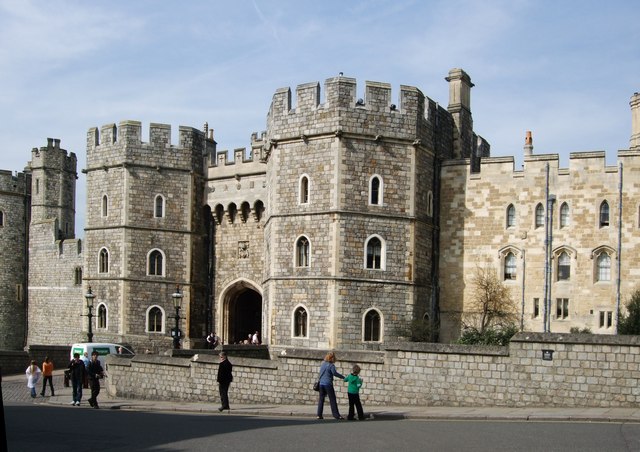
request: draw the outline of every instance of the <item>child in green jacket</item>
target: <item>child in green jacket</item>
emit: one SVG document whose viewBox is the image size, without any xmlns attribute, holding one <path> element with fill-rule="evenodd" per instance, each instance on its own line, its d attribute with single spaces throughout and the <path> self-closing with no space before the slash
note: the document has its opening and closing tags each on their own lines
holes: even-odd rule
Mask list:
<svg viewBox="0 0 640 452">
<path fill-rule="evenodd" d="M 348 383 L 348 389 L 349 411 L 347 419 L 350 420 L 354 420 L 354 406 L 357 411 L 359 420 L 364 420 L 364 415 L 362 405 L 360 400 L 359 391 L 364 381 L 359 376 L 361 368 L 356 364 L 352 367 L 352 373 L 343 380 Z"/>
</svg>

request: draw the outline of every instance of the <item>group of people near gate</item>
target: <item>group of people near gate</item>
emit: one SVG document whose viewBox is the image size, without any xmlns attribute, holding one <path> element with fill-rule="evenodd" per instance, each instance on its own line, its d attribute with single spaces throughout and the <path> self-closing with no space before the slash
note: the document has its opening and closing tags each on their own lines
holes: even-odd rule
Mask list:
<svg viewBox="0 0 640 452">
<path fill-rule="evenodd" d="M 340 414 L 333 384 L 334 377 L 343 380 L 347 385 L 349 408 L 347 419 L 354 420 L 356 413 L 359 420 L 364 420 L 364 413 L 359 394 L 363 381 L 360 375 L 361 368 L 356 363 L 352 367 L 352 372 L 346 377 L 338 372 L 335 365 L 336 357 L 335 352 L 328 352 L 324 358 L 319 370 L 318 381 L 314 387 L 318 392 L 317 419 L 323 419 L 324 402 L 328 396 L 332 414 L 334 418 L 340 420 L 344 419 Z M 100 381 L 105 375 L 104 370 L 98 358 L 98 352 L 94 351 L 89 359 L 86 352 L 82 358 L 79 353 L 74 353 L 73 358 L 67 368 L 72 388 L 72 406 L 80 406 L 82 397 L 83 387 L 87 379 L 91 392 L 91 396 L 88 400 L 90 407 L 99 408 L 97 399 L 100 392 Z M 41 370 L 34 359 L 26 370 L 27 384 L 32 398 L 36 398 L 36 386 L 41 377 L 44 376 L 41 394 L 44 398 L 47 382 L 51 388 L 51 396 L 55 396 L 52 378 L 53 368 L 53 363 L 47 356 Z M 217 374 L 221 404 L 218 411 L 230 410 L 228 390 L 233 380 L 232 365 L 227 356 L 226 352 L 222 351 L 219 355 L 220 361 Z"/>
<path fill-rule="evenodd" d="M 91 392 L 91 396 L 88 400 L 90 406 L 97 409 L 99 407 L 97 398 L 100 392 L 100 381 L 105 375 L 104 370 L 98 358 L 98 352 L 94 351 L 89 359 L 87 352 L 81 359 L 80 353 L 74 353 L 74 357 L 68 365 L 67 370 L 72 388 L 72 400 L 71 405 L 80 407 L 85 381 Z M 41 396 L 45 398 L 46 387 L 48 382 L 51 392 L 51 396 L 55 396 L 53 381 L 53 374 L 54 366 L 52 361 L 47 356 L 42 365 L 42 371 L 38 366 L 35 360 L 32 360 L 29 366 L 26 370 L 27 384 L 32 398 L 36 398 L 36 386 L 42 376 L 44 377 Z"/>
</svg>

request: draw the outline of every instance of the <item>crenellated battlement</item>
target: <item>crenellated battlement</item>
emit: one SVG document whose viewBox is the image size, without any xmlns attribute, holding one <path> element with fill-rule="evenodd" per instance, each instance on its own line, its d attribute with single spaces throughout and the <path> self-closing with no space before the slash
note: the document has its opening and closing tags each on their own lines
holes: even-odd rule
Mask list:
<svg viewBox="0 0 640 452">
<path fill-rule="evenodd" d="M 117 125 L 113 123 L 103 125 L 100 129 L 96 127 L 90 128 L 87 133 L 87 167 L 107 166 L 126 164 L 150 165 L 160 168 L 168 165 L 183 168 L 187 163 L 191 169 L 201 170 L 204 160 L 215 152 L 215 142 L 212 136 L 207 139 L 206 132 L 191 127 L 179 126 L 178 144 L 172 145 L 171 125 L 155 123 L 149 124 L 149 142 L 142 142 L 142 123 L 138 121 L 127 120 L 121 122 Z"/>
<path fill-rule="evenodd" d="M 365 81 L 365 96 L 361 99 L 357 98 L 357 87 L 355 79 L 342 76 L 330 78 L 325 81 L 325 102 L 321 103 L 321 92 L 319 82 L 312 82 L 298 85 L 296 89 L 296 105 L 293 109 L 291 88 L 281 88 L 276 91 L 273 97 L 269 115 L 274 118 L 295 113 L 301 114 L 320 108 L 326 109 L 344 108 L 351 109 L 355 112 L 365 110 L 373 112 L 422 113 L 425 97 L 416 87 L 401 85 L 398 104 L 392 103 L 392 91 L 391 84 L 371 81 Z"/>
<path fill-rule="evenodd" d="M 0 192 L 20 194 L 20 195 L 24 195 L 30 191 L 30 174 L 21 172 L 17 173 L 7 170 L 0 170 Z"/>
<path fill-rule="evenodd" d="M 77 159 L 75 153 L 69 153 L 60 147 L 60 139 L 48 138 L 46 147 L 34 148 L 32 150 L 32 160 L 28 163 L 31 170 L 44 167 L 56 168 L 66 172 L 76 172 L 77 164 Z"/>
</svg>

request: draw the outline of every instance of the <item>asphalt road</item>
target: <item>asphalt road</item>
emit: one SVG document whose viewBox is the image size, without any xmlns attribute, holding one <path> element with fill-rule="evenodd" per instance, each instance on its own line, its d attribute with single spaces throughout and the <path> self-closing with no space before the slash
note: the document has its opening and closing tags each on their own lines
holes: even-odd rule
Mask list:
<svg viewBox="0 0 640 452">
<path fill-rule="evenodd" d="M 65 451 L 217 451 L 221 450 L 266 451 L 334 450 L 339 451 L 379 450 L 392 451 L 564 451 L 597 452 L 640 451 L 640 424 L 615 422 L 568 422 L 428 420 L 380 420 L 354 421 L 317 420 L 313 418 L 244 416 L 224 414 L 197 414 L 107 409 L 93 410 L 86 405 L 79 407 L 42 404 L 30 398 L 25 382 L 19 380 L 2 382 L 8 451 L 25 451 L 44 450 L 48 452 Z M 62 376 L 53 379 L 56 388 L 62 388 Z"/>
<path fill-rule="evenodd" d="M 385 420 L 359 421 L 319 421 L 312 419 L 238 416 L 234 415 L 185 414 L 112 410 L 96 410 L 86 407 L 36 405 L 22 402 L 9 402 L 4 405 L 9 451 L 45 450 L 49 452 L 64 451 L 200 451 L 237 450 L 256 451 L 347 450 L 444 451 L 636 451 L 640 450 L 640 424 L 600 423 L 557 423 L 539 422 Z"/>
</svg>

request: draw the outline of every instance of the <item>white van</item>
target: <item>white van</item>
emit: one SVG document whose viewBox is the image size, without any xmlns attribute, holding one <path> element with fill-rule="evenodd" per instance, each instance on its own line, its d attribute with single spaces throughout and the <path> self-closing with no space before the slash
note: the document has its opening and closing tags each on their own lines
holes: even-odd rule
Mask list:
<svg viewBox="0 0 640 452">
<path fill-rule="evenodd" d="M 98 352 L 99 357 L 98 358 L 104 368 L 104 360 L 100 357 L 110 354 L 119 354 L 118 351 L 121 347 L 122 351 L 121 355 L 127 355 L 132 356 L 134 353 L 128 348 L 120 344 L 108 343 L 79 343 L 71 345 L 70 360 L 72 360 L 75 353 L 79 354 L 81 359 L 86 351 L 89 358 L 94 351 Z"/>
</svg>

